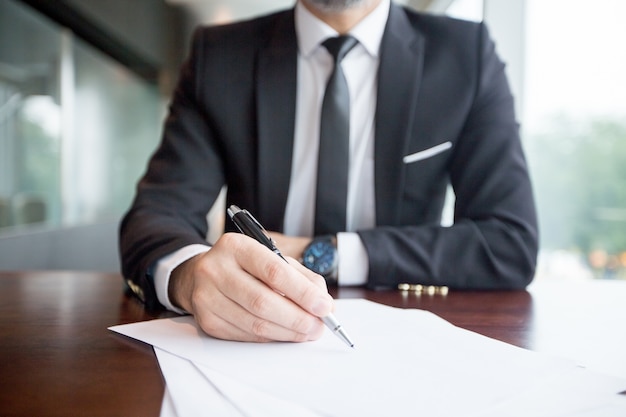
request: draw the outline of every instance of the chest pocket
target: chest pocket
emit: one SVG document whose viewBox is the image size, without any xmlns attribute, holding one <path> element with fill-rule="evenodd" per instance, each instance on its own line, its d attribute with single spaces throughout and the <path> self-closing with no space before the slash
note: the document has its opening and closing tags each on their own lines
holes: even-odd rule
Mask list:
<svg viewBox="0 0 626 417">
<path fill-rule="evenodd" d="M 448 141 L 428 148 L 411 153 L 405 156 L 402 161 L 405 168 L 405 179 L 404 196 L 409 200 L 426 202 L 432 199 L 436 199 L 440 194 L 445 192 L 448 180 L 447 170 L 448 160 L 451 154 L 452 142 Z"/>
</svg>

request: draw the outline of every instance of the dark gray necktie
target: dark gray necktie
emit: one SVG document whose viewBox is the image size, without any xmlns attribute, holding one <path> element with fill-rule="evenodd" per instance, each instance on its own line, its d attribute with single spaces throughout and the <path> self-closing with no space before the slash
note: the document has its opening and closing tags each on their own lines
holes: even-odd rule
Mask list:
<svg viewBox="0 0 626 417">
<path fill-rule="evenodd" d="M 345 55 L 357 44 L 357 40 L 349 36 L 341 36 L 326 40 L 323 44 L 334 58 L 334 68 L 329 79 L 324 97 L 321 113 L 320 135 L 315 214 L 315 235 L 333 234 L 346 230 L 346 215 L 349 157 L 350 101 L 348 87 L 340 64 Z"/>
</svg>

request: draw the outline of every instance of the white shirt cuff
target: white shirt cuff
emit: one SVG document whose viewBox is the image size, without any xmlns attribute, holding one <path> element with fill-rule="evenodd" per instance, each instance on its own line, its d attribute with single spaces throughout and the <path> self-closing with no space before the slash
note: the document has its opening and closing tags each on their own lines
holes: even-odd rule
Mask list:
<svg viewBox="0 0 626 417">
<path fill-rule="evenodd" d="M 154 283 L 158 301 L 169 310 L 173 311 L 180 314 L 188 314 L 185 311 L 174 306 L 171 302 L 168 295 L 168 290 L 171 273 L 174 269 L 185 261 L 199 254 L 206 252 L 212 248 L 210 246 L 198 244 L 194 244 L 184 247 L 158 260 L 156 266 L 154 273 Z"/>
<path fill-rule="evenodd" d="M 337 246 L 339 259 L 338 274 L 338 286 L 358 286 L 366 284 L 369 270 L 369 259 L 366 249 L 357 233 L 346 232 L 337 234 Z"/>
</svg>

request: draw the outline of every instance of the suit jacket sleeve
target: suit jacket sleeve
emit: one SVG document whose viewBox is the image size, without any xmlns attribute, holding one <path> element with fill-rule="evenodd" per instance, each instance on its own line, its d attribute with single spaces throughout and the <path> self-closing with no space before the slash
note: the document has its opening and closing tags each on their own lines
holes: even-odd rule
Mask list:
<svg viewBox="0 0 626 417">
<path fill-rule="evenodd" d="M 453 140 L 454 146 L 446 168 L 455 194 L 454 223 L 451 227 L 442 227 L 438 221 L 412 222 L 412 218 L 419 218 L 421 213 L 401 213 L 387 225 L 359 232 L 369 256 L 368 286 L 372 288 L 395 288 L 398 283 L 415 283 L 433 285 L 446 285 L 452 288 L 474 289 L 512 289 L 525 287 L 534 276 L 538 246 L 538 230 L 532 190 L 514 111 L 513 97 L 510 92 L 503 65 L 495 53 L 495 47 L 483 24 L 474 27 L 475 39 L 476 71 L 467 69 L 467 74 L 476 74 L 472 82 L 475 87 L 458 137 Z M 431 96 L 431 100 L 434 104 L 437 98 Z"/>
<path fill-rule="evenodd" d="M 207 232 L 206 214 L 217 197 L 224 182 L 222 164 L 218 147 L 214 140 L 214 133 L 211 125 L 198 104 L 198 74 L 196 58 L 202 47 L 202 37 L 199 29 L 195 34 L 190 57 L 181 70 L 180 78 L 171 102 L 168 116 L 165 122 L 162 141 L 149 163 L 146 173 L 138 184 L 135 200 L 122 222 L 120 232 L 120 249 L 123 275 L 133 292 L 150 308 L 161 307 L 156 296 L 150 270 L 160 258 L 190 244 L 208 244 L 204 238 Z M 211 175 L 205 175 L 210 170 Z"/>
<path fill-rule="evenodd" d="M 276 188 L 287 198 L 287 184 L 278 188 L 258 167 L 272 166 L 272 179 L 289 171 L 291 155 L 289 146 L 275 146 L 276 130 L 262 136 L 258 113 L 263 113 L 266 118 L 263 126 L 293 126 L 293 117 L 288 116 L 294 111 L 276 105 L 276 100 L 264 100 L 265 105 L 258 105 L 260 50 L 278 51 L 277 66 L 285 68 L 284 52 L 289 56 L 292 65 L 288 72 L 293 80 L 293 91 L 286 95 L 295 97 L 296 47 L 293 10 L 285 10 L 256 19 L 224 25 L 198 28 L 194 34 L 190 54 L 181 71 L 164 126 L 162 140 L 138 185 L 135 200 L 121 223 L 120 246 L 123 275 L 133 291 L 149 306 L 159 307 L 150 272 L 160 258 L 191 244 L 207 244 L 207 214 L 223 187 L 227 185 L 226 205 L 235 203 L 252 211 L 263 224 L 277 231 L 282 223 L 282 213 L 277 209 L 263 210 L 259 193 L 270 188 Z M 285 149 L 271 154 L 279 163 L 271 164 L 258 162 L 260 149 Z M 282 142 L 291 144 L 293 131 L 282 127 Z M 231 221 L 223 225 L 228 232 L 235 229 Z M 278 40 L 278 46 L 272 46 L 271 38 Z M 282 123 L 275 119 L 280 116 L 285 119 Z M 279 81 L 284 82 L 283 70 Z M 270 111 L 258 112 L 259 107 Z M 271 76 L 276 79 L 276 73 L 272 70 Z"/>
</svg>

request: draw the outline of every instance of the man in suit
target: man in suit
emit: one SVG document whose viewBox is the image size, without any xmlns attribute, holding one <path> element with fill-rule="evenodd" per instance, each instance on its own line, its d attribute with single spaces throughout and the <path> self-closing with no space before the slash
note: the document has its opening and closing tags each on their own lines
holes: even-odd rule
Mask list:
<svg viewBox="0 0 626 417">
<path fill-rule="evenodd" d="M 190 55 L 182 70 L 165 125 L 162 143 L 154 155 L 120 231 L 123 273 L 132 291 L 148 304 L 191 313 L 205 332 L 219 338 L 249 341 L 318 339 L 324 329 L 319 319 L 334 309 L 323 278 L 300 264 L 299 259 L 315 261 L 320 252 L 340 261 L 321 271 L 314 262 L 307 264 L 334 285 L 366 285 L 374 289 L 394 288 L 400 283 L 446 285 L 454 289 L 509 289 L 525 287 L 533 277 L 537 253 L 537 226 L 532 192 L 504 67 L 483 25 L 416 13 L 385 0 L 299 0 L 294 8 L 242 23 L 196 30 Z M 318 164 L 335 154 L 319 152 L 325 83 L 333 71 L 333 59 L 325 39 L 347 34 L 357 40 L 340 63 L 349 91 L 349 159 L 333 166 L 349 166 L 344 212 L 339 216 L 344 229 L 319 235 L 316 218 L 316 196 L 326 190 L 316 191 Z M 266 228 L 289 260 L 289 265 L 254 240 L 240 234 L 226 233 L 210 247 L 205 240 L 207 232 L 206 215 L 223 186 L 227 186 L 226 202 L 248 209 Z M 440 222 L 448 183 L 455 192 L 454 224 L 446 228 Z M 227 232 L 235 228 L 227 221 Z"/>
</svg>

